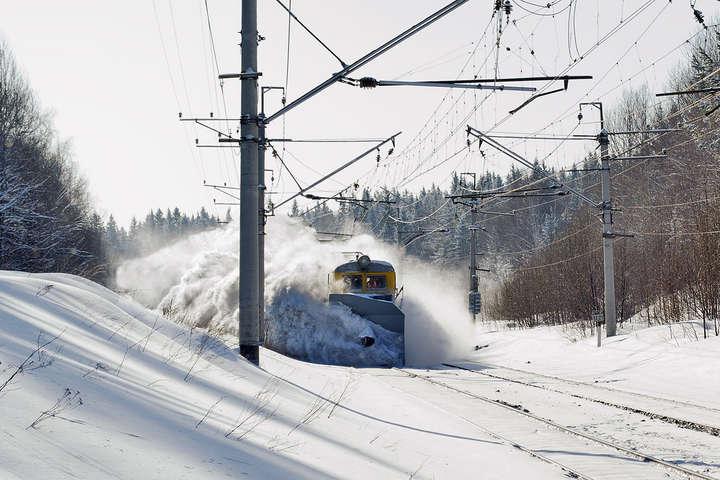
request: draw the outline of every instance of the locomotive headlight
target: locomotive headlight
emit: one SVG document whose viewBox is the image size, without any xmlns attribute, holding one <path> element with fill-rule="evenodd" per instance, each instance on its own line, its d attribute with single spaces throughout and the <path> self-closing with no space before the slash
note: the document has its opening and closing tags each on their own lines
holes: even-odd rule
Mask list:
<svg viewBox="0 0 720 480">
<path fill-rule="evenodd" d="M 357 262 L 361 269 L 366 269 L 370 266 L 371 262 L 371 260 L 368 255 L 363 255 L 358 258 Z"/>
</svg>

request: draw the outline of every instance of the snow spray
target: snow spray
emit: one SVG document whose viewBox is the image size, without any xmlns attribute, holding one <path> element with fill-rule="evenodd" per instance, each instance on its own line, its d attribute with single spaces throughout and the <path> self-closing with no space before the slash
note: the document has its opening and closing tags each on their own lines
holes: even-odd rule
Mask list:
<svg viewBox="0 0 720 480">
<path fill-rule="evenodd" d="M 301 224 L 299 220 L 286 217 L 272 217 L 266 238 L 266 304 L 265 345 L 281 353 L 310 362 L 362 366 L 397 365 L 400 361 L 401 337 L 352 313 L 346 306 L 327 304 L 329 274 L 339 265 L 352 259 L 342 252 L 354 251 L 363 252 L 372 258 L 392 262 L 397 272 L 399 285 L 404 287 L 401 307 L 405 314 L 405 345 L 406 365 L 431 366 L 465 355 L 472 345 L 472 328 L 467 308 L 463 272 L 447 272 L 404 254 L 398 247 L 384 243 L 369 235 L 358 235 L 344 242 L 320 242 L 312 229 Z M 129 291 L 139 302 L 162 311 L 181 322 L 222 333 L 237 334 L 238 302 L 238 223 L 234 222 L 220 229 L 194 235 L 147 256 L 126 262 L 117 269 L 116 281 L 119 288 Z M 359 340 L 371 332 L 375 342 L 371 347 L 364 347 Z"/>
</svg>

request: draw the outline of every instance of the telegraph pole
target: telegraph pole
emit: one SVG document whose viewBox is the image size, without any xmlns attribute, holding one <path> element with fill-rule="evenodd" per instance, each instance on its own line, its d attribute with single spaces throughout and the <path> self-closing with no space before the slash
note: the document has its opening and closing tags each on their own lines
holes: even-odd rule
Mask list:
<svg viewBox="0 0 720 480">
<path fill-rule="evenodd" d="M 259 222 L 263 220 L 259 214 L 260 205 L 260 175 L 264 173 L 259 167 L 260 145 L 260 120 L 258 116 L 258 84 L 257 51 L 258 43 L 257 20 L 257 0 L 242 0 L 241 65 L 241 157 L 240 164 L 241 186 L 240 199 L 239 290 L 239 346 L 240 354 L 254 364 L 259 365 L 259 347 L 261 343 L 259 320 L 260 304 L 258 280 L 260 276 L 259 259 Z"/>
</svg>

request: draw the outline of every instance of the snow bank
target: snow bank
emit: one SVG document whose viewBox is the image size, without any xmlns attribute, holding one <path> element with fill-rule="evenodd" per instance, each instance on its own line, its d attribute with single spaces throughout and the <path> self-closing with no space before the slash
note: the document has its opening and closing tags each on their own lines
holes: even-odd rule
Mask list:
<svg viewBox="0 0 720 480">
<path fill-rule="evenodd" d="M 479 363 L 504 366 L 581 381 L 609 385 L 618 389 L 717 407 L 716 399 L 720 397 L 720 337 L 711 336 L 703 340 L 701 322 L 680 322 L 675 324 L 647 327 L 638 318 L 619 326 L 618 335 L 612 338 L 603 338 L 601 349 L 596 346 L 596 336 L 582 337 L 572 325 L 509 330 L 494 328 L 491 323 L 478 326 L 478 345 L 483 347 L 472 356 Z"/>
<path fill-rule="evenodd" d="M 481 471 L 486 479 L 527 478 L 559 478 L 562 473 L 491 437 L 465 421 L 380 381 L 386 371 L 362 370 L 302 363 L 262 349 L 262 370 L 246 363 L 234 349 L 207 336 L 204 332 L 166 320 L 158 314 L 89 281 L 67 275 L 9 273 L 0 271 L 0 479 L 185 479 L 258 478 L 267 479 L 462 478 L 469 471 Z"/>
<path fill-rule="evenodd" d="M 406 314 L 406 359 L 412 365 L 431 365 L 460 356 L 469 350 L 471 331 L 461 275 L 442 271 L 405 256 L 395 247 L 380 242 L 368 235 L 361 235 L 342 243 L 317 241 L 313 230 L 292 219 L 277 216 L 269 222 L 266 240 L 266 310 L 268 321 L 266 340 L 268 346 L 282 353 L 315 362 L 361 366 L 396 364 L 399 360 L 399 338 L 342 307 L 327 305 L 328 273 L 349 258 L 341 252 L 361 251 L 374 258 L 388 260 L 397 268 L 400 284 L 404 286 L 403 310 Z M 147 305 L 170 313 L 185 323 L 232 334 L 237 332 L 238 304 L 238 224 L 234 223 L 225 228 L 193 236 L 147 257 L 128 262 L 119 268 L 116 280 L 119 287 L 131 291 L 135 297 Z M 360 334 L 370 328 L 375 332 L 377 341 L 373 347 L 363 348 L 358 341 Z"/>
</svg>

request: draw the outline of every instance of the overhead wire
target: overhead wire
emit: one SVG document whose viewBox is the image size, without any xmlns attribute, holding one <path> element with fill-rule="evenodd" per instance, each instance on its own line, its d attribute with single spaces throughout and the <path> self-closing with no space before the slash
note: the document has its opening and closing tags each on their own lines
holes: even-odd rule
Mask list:
<svg viewBox="0 0 720 480">
<path fill-rule="evenodd" d="M 286 37 L 285 75 L 282 104 L 285 105 L 288 94 L 290 72 L 291 56 L 290 58 L 291 46 L 292 22 L 292 0 L 289 0 L 288 7 L 287 32 Z M 284 141 L 281 150 L 281 155 L 279 158 L 281 162 L 277 179 L 278 184 L 281 182 L 284 162 L 286 151 L 286 145 Z M 287 116 L 283 114 L 281 122 L 281 129 L 283 138 L 287 138 Z"/>
<path fill-rule="evenodd" d="M 153 13 L 158 33 L 158 37 L 160 41 L 161 48 L 174 98 L 179 112 L 183 111 L 182 105 L 174 77 L 173 75 L 168 53 L 161 26 L 160 17 L 157 6 L 157 0 L 152 0 Z M 188 134 L 187 129 L 183 128 L 183 134 L 185 142 L 196 169 L 203 177 L 206 177 L 206 172 L 202 160 L 194 147 Z"/>
<path fill-rule="evenodd" d="M 432 166 L 430 169 L 427 169 L 422 173 L 426 173 L 433 170 L 433 169 L 442 164 L 445 163 L 446 160 L 442 160 L 444 161 L 438 162 L 440 163 L 433 168 Z M 647 2 L 646 3 L 644 6 L 645 7 L 649 6 L 655 0 L 651 0 Z M 610 33 L 614 33 L 611 29 L 611 32 L 603 37 L 603 41 L 608 38 L 609 38 L 610 34 Z M 633 17 L 638 13 L 636 12 L 642 11 L 643 7 L 641 7 L 641 9 L 636 10 L 635 14 L 630 16 Z M 460 152 L 458 151 L 456 152 L 454 152 L 453 155 L 455 155 Z M 450 137 L 453 135 L 452 134 L 448 136 Z M 655 17 L 657 18 L 659 15 Z M 600 42 L 598 42 L 598 46 Z M 619 30 L 614 30 L 616 31 L 620 30 L 618 29 Z"/>
<path fill-rule="evenodd" d="M 630 76 L 610 89 L 593 98 L 593 100 L 598 100 L 611 93 L 619 88 L 628 81 L 633 79 L 666 58 L 670 55 L 689 43 L 694 38 L 702 34 L 704 31 L 698 31 L 670 50 L 654 60 L 651 64 L 643 68 L 634 74 Z M 615 65 L 627 54 L 623 53 L 619 59 L 612 63 L 611 67 L 604 73 L 602 77 L 591 86 L 576 102 L 572 102 L 571 106 L 554 118 L 545 126 L 534 131 L 536 133 L 541 132 L 553 125 L 570 117 L 576 114 L 570 110 L 575 109 L 578 103 L 588 96 L 591 91 L 595 89 L 610 72 Z M 640 42 L 640 36 L 634 43 Z"/>
<path fill-rule="evenodd" d="M 389 218 L 398 223 L 407 224 L 413 224 L 422 222 L 427 220 L 435 215 L 452 202 L 448 199 L 439 207 L 435 210 L 429 214 L 424 217 L 407 221 L 393 217 L 389 214 Z"/>
<path fill-rule="evenodd" d="M 562 116 L 565 115 L 570 109 L 569 107 L 565 112 L 561 114 L 544 127 L 535 131 L 535 133 L 543 131 L 550 127 L 552 125 L 561 120 L 565 118 L 567 118 L 567 116 Z M 698 35 L 703 32 L 697 32 L 688 39 L 662 56 L 661 58 L 666 58 L 669 54 L 678 49 L 683 45 L 687 43 L 690 40 Z M 649 29 L 647 27 L 641 34 L 641 36 L 633 43 L 636 44 L 642 38 Z M 590 91 L 596 87 L 598 84 L 599 86 L 600 81 L 598 81 L 590 88 L 591 89 L 582 96 L 586 97 Z M 655 22 L 664 9 L 667 8 L 667 4 L 655 17 L 652 21 L 651 24 Z M 611 91 L 615 90 L 616 89 L 620 87 L 618 85 L 607 92 L 604 93 L 603 96 Z M 498 124 L 495 125 L 488 131 L 490 131 L 498 126 Z M 658 61 L 661 59 L 659 59 L 654 62 L 653 61 L 653 65 Z M 626 53 L 625 52 L 622 56 L 626 55 Z M 597 97 L 601 99 L 601 96 Z M 646 68 L 644 69 L 648 68 L 650 67 L 644 67 Z M 606 75 L 602 77 L 604 78 Z M 613 66 L 615 65 L 614 63 Z M 636 73 L 635 76 L 637 75 Z"/>
<path fill-rule="evenodd" d="M 634 18 L 633 14 L 632 14 L 627 18 L 630 19 Z M 651 4 L 653 2 L 646 2 L 646 6 Z M 606 36 L 602 38 L 608 38 L 606 33 Z M 454 152 L 453 155 L 457 154 L 457 152 Z M 656 16 L 656 17 L 657 18 L 659 15 Z M 627 19 L 626 22 L 628 21 Z M 437 112 L 437 107 L 436 110 Z M 437 126 L 437 121 L 436 124 Z M 423 129 L 425 128 L 424 126 Z M 647 29 L 646 30 L 647 32 Z M 442 102 L 441 103 L 442 105 Z M 427 126 L 427 123 L 426 124 Z M 422 129 L 421 130 L 422 132 Z M 437 150 L 437 147 L 436 148 Z"/>
<path fill-rule="evenodd" d="M 705 132 L 698 137 L 692 138 L 674 146 L 671 148 L 676 148 L 690 142 L 695 141 L 705 135 L 709 134 L 709 132 Z M 626 169 L 619 174 L 623 174 L 629 170 L 637 167 L 639 165 L 637 164 Z M 674 51 L 681 46 L 679 46 L 662 56 L 661 58 L 665 58 L 673 51 Z M 664 9 L 656 15 L 655 18 L 651 24 L 657 19 Z M 566 259 L 566 260 L 552 264 L 552 265 L 563 262 L 573 260 L 571 259 Z M 643 32 L 643 34 L 649 30 L 650 24 Z M 633 45 L 633 46 L 637 46 L 637 40 Z M 587 252 L 581 255 L 585 255 L 592 252 Z M 651 67 L 656 63 L 654 62 L 649 66 Z M 645 70 L 650 67 L 646 67 L 642 70 Z M 624 52 L 623 56 L 627 54 Z M 683 42 L 684 45 L 687 42 Z M 712 231 L 707 233 L 713 233 Z M 540 268 L 538 267 L 532 267 L 535 268 Z M 666 4 L 665 8 L 668 6 Z M 710 76 L 709 74 L 706 78 Z"/>
<path fill-rule="evenodd" d="M 514 270 L 515 273 L 519 272 L 530 271 L 555 266 L 573 261 L 574 260 L 584 257 L 599 251 L 604 247 L 600 246 L 584 252 L 565 259 L 541 265 L 528 267 L 519 268 Z"/>
<path fill-rule="evenodd" d="M 220 92 L 220 96 L 222 103 L 223 112 L 226 119 L 229 117 L 228 112 L 226 97 L 224 89 L 224 81 L 219 78 L 221 72 L 213 32 L 211 17 L 207 0 L 204 0 L 204 7 L 207 23 L 208 33 L 210 41 L 211 52 L 214 63 L 215 75 Z M 235 149 L 231 149 L 232 160 L 233 168 L 229 168 L 227 164 L 227 151 L 223 149 L 223 160 L 225 164 L 226 174 L 230 179 L 230 171 L 235 172 L 235 180 L 239 186 L 240 180 L 239 167 L 237 163 L 240 154 Z M 226 120 L 225 125 L 228 132 L 231 132 L 231 127 Z"/>
</svg>

